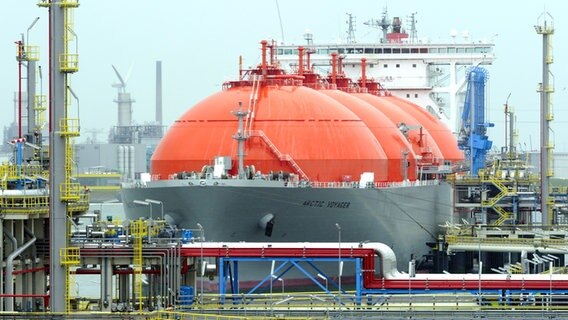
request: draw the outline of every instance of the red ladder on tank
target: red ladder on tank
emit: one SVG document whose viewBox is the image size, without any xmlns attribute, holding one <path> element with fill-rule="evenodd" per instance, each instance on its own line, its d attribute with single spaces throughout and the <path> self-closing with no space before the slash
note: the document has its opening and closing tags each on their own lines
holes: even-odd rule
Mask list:
<svg viewBox="0 0 568 320">
<path fill-rule="evenodd" d="M 305 173 L 295 161 L 289 154 L 283 154 L 272 142 L 266 135 L 263 131 L 259 130 L 249 130 L 249 136 L 252 137 L 254 136 L 259 137 L 267 144 L 270 149 L 277 157 L 281 161 L 286 161 L 294 168 L 301 178 L 305 180 L 309 180 L 308 176 Z"/>
</svg>

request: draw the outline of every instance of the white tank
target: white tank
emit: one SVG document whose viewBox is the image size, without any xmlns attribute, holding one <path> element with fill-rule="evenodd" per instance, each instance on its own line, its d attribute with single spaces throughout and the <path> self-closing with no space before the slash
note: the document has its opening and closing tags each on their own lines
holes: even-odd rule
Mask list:
<svg viewBox="0 0 568 320">
<path fill-rule="evenodd" d="M 124 146 L 119 145 L 117 150 L 118 164 L 118 168 L 119 170 L 123 175 L 124 178 L 125 172 L 125 150 Z"/>
<path fill-rule="evenodd" d="M 129 179 L 134 180 L 135 171 L 136 161 L 135 147 L 131 145 L 132 146 L 129 146 L 130 153 L 129 162 Z"/>
</svg>

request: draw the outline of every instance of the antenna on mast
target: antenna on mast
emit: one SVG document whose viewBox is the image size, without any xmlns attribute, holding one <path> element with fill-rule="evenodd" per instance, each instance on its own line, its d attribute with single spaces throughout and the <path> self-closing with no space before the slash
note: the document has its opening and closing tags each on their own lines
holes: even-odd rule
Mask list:
<svg viewBox="0 0 568 320">
<path fill-rule="evenodd" d="M 410 25 L 410 36 L 409 43 L 416 43 L 417 39 L 417 30 L 416 25 L 418 21 L 416 19 L 417 12 L 415 12 L 411 14 L 408 20 L 408 21 Z"/>
<path fill-rule="evenodd" d="M 365 25 L 382 30 L 382 34 L 381 43 L 383 43 L 387 42 L 387 34 L 389 29 L 391 25 L 389 21 L 388 14 L 388 10 L 386 6 L 385 6 L 383 10 L 382 15 L 380 20 L 374 20 L 372 19 L 366 22 L 364 22 Z"/>
<path fill-rule="evenodd" d="M 275 0 L 276 4 L 280 26 L 281 35 L 282 39 L 282 43 L 285 43 L 285 40 L 283 26 L 281 15 L 279 7 L 278 0 Z"/>
<path fill-rule="evenodd" d="M 354 43 L 356 42 L 355 37 L 355 17 L 350 13 L 346 13 L 348 17 L 348 19 L 346 23 L 348 24 L 347 37 L 347 42 L 350 43 Z"/>
</svg>

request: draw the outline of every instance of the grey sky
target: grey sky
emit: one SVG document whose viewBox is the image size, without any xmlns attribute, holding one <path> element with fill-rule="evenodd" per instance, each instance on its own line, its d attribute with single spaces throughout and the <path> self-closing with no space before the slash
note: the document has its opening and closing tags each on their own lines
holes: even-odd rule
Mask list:
<svg viewBox="0 0 568 320">
<path fill-rule="evenodd" d="M 109 128 L 117 122 L 115 98 L 117 89 L 111 87 L 117 80 L 111 67 L 113 63 L 125 77 L 131 64 L 133 68 L 126 88 L 135 100 L 133 120 L 140 124 L 153 121 L 155 98 L 155 60 L 163 60 L 164 123 L 169 125 L 195 103 L 220 90 L 223 82 L 237 77 L 239 55 L 243 56 L 245 66 L 257 65 L 260 57 L 259 41 L 263 39 L 282 39 L 275 0 L 235 1 L 208 0 L 204 1 L 182 1 L 84 0 L 75 12 L 75 31 L 79 37 L 80 71 L 71 76 L 71 85 L 81 102 L 82 129 L 105 129 L 99 140 L 105 139 Z M 302 35 L 307 28 L 313 33 L 315 42 L 336 41 L 346 35 L 346 11 L 356 16 L 356 34 L 359 41 L 378 39 L 378 31 L 363 25 L 366 20 L 379 18 L 384 6 L 388 5 L 389 17 L 400 16 L 404 20 L 412 12 L 418 12 L 418 37 L 450 41 L 449 32 L 454 28 L 459 34 L 468 29 L 471 40 L 489 39 L 495 35 L 497 61 L 490 68 L 489 96 L 491 120 L 497 124 L 490 132 L 491 139 L 499 146 L 503 144 L 503 104 L 511 92 L 509 103 L 517 112 L 521 147 L 537 149 L 539 144 L 539 97 L 535 89 L 541 78 L 542 41 L 534 29 L 538 16 L 546 9 L 554 18 L 555 33 L 553 37 L 554 59 L 553 69 L 556 91 L 553 99 L 555 116 L 554 126 L 557 151 L 568 151 L 567 75 L 568 65 L 568 2 L 563 0 L 549 1 L 365 1 L 361 0 L 345 1 L 314 1 L 280 0 L 279 4 L 286 43 L 304 43 Z M 16 42 L 36 17 L 41 18 L 30 33 L 30 44 L 41 46 L 41 64 L 44 69 L 44 93 L 47 87 L 47 10 L 36 6 L 36 1 L 4 0 L 0 20 L 0 103 L 1 107 L 0 126 L 7 125 L 14 118 L 12 97 L 17 88 Z"/>
</svg>

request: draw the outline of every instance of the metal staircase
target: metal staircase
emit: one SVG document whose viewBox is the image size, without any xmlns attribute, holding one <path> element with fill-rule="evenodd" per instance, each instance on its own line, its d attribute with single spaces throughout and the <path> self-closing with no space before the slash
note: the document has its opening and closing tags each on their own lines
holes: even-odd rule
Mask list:
<svg viewBox="0 0 568 320">
<path fill-rule="evenodd" d="M 146 223 L 142 220 L 137 220 L 132 222 L 131 233 L 133 237 L 134 241 L 133 250 L 133 270 L 134 294 L 138 302 L 140 312 L 144 311 L 143 310 L 143 285 L 142 275 L 143 263 L 143 237 L 148 235 L 146 228 Z"/>
<path fill-rule="evenodd" d="M 308 176 L 305 173 L 301 168 L 289 154 L 283 154 L 266 135 L 263 131 L 259 130 L 250 131 L 250 136 L 260 137 L 264 142 L 277 157 L 281 161 L 285 161 L 289 163 L 300 176 L 303 180 L 309 180 Z"/>
<path fill-rule="evenodd" d="M 516 193 L 510 189 L 498 179 L 494 177 L 487 178 L 482 178 L 481 183 L 488 183 L 494 185 L 500 192 L 495 196 L 489 199 L 482 201 L 482 207 L 491 208 L 501 216 L 494 222 L 494 225 L 502 225 L 506 221 L 512 218 L 512 213 L 496 205 L 503 199 L 507 197 L 511 197 L 516 196 Z"/>
</svg>

